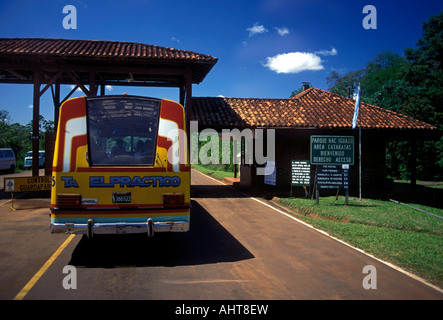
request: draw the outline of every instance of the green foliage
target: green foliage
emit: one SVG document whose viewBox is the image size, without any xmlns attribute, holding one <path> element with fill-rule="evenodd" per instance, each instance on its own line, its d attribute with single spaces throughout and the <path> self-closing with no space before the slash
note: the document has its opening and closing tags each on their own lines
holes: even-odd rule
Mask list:
<svg viewBox="0 0 443 320">
<path fill-rule="evenodd" d="M 25 125 L 21 125 L 17 123 L 11 123 L 10 117 L 8 112 L 4 110 L 0 110 L 0 148 L 12 148 L 16 156 L 18 167 L 23 168 L 23 160 L 26 153 L 32 149 L 32 143 L 31 139 L 32 133 L 32 121 Z M 50 132 L 54 131 L 54 122 L 47 120 L 42 116 L 40 116 L 40 135 L 44 136 L 44 132 Z M 44 140 L 43 139 L 39 140 L 39 149 L 44 151 Z"/>
<path fill-rule="evenodd" d="M 423 37 L 416 42 L 417 48 L 406 48 L 403 56 L 388 51 L 380 53 L 361 70 L 353 71 L 343 75 L 334 70 L 327 79 L 330 91 L 344 96 L 348 95 L 347 89 L 351 88 L 351 97 L 360 82 L 362 93 L 361 101 L 391 110 L 431 124 L 442 130 L 443 124 L 443 12 L 438 15 L 430 17 L 423 25 Z M 443 138 L 438 141 L 419 141 L 417 147 L 417 177 L 422 180 L 443 180 Z M 387 172 L 388 176 L 399 179 L 410 179 L 410 169 L 408 164 L 411 154 L 409 142 L 394 141 L 387 144 Z"/>
<path fill-rule="evenodd" d="M 303 86 L 300 87 L 296 90 L 292 91 L 290 97 L 291 98 L 300 93 L 303 91 Z"/>
<path fill-rule="evenodd" d="M 199 165 L 213 171 L 230 172 L 234 172 L 234 163 L 233 159 L 234 155 L 238 155 L 241 150 L 239 143 L 235 145 L 233 141 L 222 141 L 221 136 L 219 137 L 217 133 L 214 133 L 207 136 L 202 136 L 201 137 L 199 133 L 196 138 L 198 141 L 198 149 L 194 151 L 195 146 L 191 146 L 191 151 L 199 155 Z M 202 163 L 201 159 L 208 158 L 209 163 Z"/>
<path fill-rule="evenodd" d="M 353 92 L 356 92 L 358 85 L 361 81 L 365 73 L 365 69 L 360 69 L 362 70 L 352 71 L 346 74 L 342 75 L 336 71 L 332 71 L 331 75 L 326 79 L 329 86 L 328 91 L 344 96 L 348 96 L 348 88 L 350 88 L 350 93 L 352 98 Z"/>
</svg>

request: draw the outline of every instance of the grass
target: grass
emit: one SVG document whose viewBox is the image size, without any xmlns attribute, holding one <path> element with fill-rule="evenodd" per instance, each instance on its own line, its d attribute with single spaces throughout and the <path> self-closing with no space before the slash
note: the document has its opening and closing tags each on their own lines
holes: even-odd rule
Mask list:
<svg viewBox="0 0 443 320">
<path fill-rule="evenodd" d="M 418 180 L 416 181 L 417 185 L 420 185 L 425 186 L 429 188 L 439 189 L 443 189 L 443 182 L 428 181 L 424 181 Z M 395 183 L 402 184 L 409 184 L 411 183 L 410 180 L 394 180 Z"/>
<path fill-rule="evenodd" d="M 221 171 L 213 170 L 197 164 L 193 164 L 192 166 L 199 171 L 205 174 L 220 180 L 223 180 L 224 177 L 234 177 L 234 173 L 232 172 Z"/>
<path fill-rule="evenodd" d="M 438 286 L 443 288 L 443 220 L 402 205 L 390 202 L 368 199 L 350 199 L 348 207 L 344 205 L 344 197 L 339 197 L 339 201 L 334 197 L 322 197 L 318 206 L 313 200 L 280 198 L 278 203 L 294 212 L 301 218 L 318 229 L 323 230 L 336 237 L 375 256 L 399 266 L 417 275 Z M 443 217 L 443 210 L 414 204 L 417 207 Z"/>
</svg>

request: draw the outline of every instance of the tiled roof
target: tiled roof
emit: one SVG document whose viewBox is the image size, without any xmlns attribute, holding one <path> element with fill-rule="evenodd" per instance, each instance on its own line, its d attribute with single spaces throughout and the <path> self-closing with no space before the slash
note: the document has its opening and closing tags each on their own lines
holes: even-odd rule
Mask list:
<svg viewBox="0 0 443 320">
<path fill-rule="evenodd" d="M 129 42 L 86 40 L 54 39 L 33 38 L 0 38 L 0 61 L 11 61 L 11 59 L 21 59 L 20 61 L 31 58 L 46 59 L 53 59 L 64 63 L 69 62 L 81 62 L 97 64 L 110 63 L 128 63 L 142 65 L 153 65 L 157 66 L 160 64 L 175 67 L 177 66 L 190 65 L 193 71 L 193 79 L 195 83 L 201 82 L 207 74 L 216 63 L 218 59 L 209 55 L 189 51 L 157 46 L 148 44 Z"/>
<path fill-rule="evenodd" d="M 163 47 L 147 44 L 128 42 L 107 41 L 85 40 L 53 39 L 31 38 L 0 38 L 0 54 L 54 56 L 100 58 L 120 58 L 143 59 L 174 60 L 199 61 L 205 61 L 212 62 L 217 61 L 217 58 L 207 55 L 184 50 Z"/>
<path fill-rule="evenodd" d="M 213 126 L 270 127 L 342 128 L 351 128 L 354 111 L 355 101 L 345 97 L 316 88 L 310 88 L 289 99 L 265 99 L 210 97 L 193 97 L 192 103 L 191 120 L 198 120 L 200 125 Z M 398 113 L 361 102 L 360 116 L 362 128 L 381 129 L 436 129 L 434 126 Z"/>
</svg>

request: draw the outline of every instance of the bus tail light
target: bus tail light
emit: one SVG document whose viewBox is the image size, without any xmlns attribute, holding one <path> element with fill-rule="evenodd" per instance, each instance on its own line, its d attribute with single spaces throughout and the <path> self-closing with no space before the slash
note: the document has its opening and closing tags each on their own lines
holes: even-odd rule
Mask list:
<svg viewBox="0 0 443 320">
<path fill-rule="evenodd" d="M 170 193 L 166 194 L 162 194 L 162 198 L 163 206 L 177 206 L 184 205 L 184 194 L 182 193 Z"/>
<path fill-rule="evenodd" d="M 66 208 L 77 207 L 81 205 L 81 195 L 79 194 L 57 194 L 56 199 L 56 203 L 58 208 Z"/>
</svg>

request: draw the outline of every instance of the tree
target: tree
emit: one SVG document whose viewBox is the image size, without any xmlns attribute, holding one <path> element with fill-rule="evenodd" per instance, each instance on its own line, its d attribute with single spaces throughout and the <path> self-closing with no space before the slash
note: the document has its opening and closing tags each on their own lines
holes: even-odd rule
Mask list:
<svg viewBox="0 0 443 320">
<path fill-rule="evenodd" d="M 432 109 L 432 118 L 427 120 L 441 129 L 443 129 L 443 38 L 443 11 L 438 15 L 431 16 L 427 21 L 423 23 L 423 27 L 422 38 L 417 41 L 417 48 L 409 48 L 405 49 L 405 55 L 411 65 L 405 77 L 412 85 L 423 88 L 422 96 L 426 97 Z"/>
<path fill-rule="evenodd" d="M 300 93 L 303 91 L 303 86 L 302 86 L 297 89 L 291 92 L 290 98 L 291 98 Z"/>
<path fill-rule="evenodd" d="M 364 76 L 361 80 L 361 86 L 364 91 L 365 102 L 378 105 L 392 110 L 399 109 L 397 106 L 399 102 L 405 101 L 402 99 L 395 101 L 386 101 L 384 105 L 382 100 L 392 96 L 396 97 L 391 91 L 406 85 L 409 85 L 403 81 L 405 77 L 404 74 L 408 67 L 408 63 L 404 57 L 386 50 L 385 52 L 380 53 L 371 61 L 367 64 Z M 373 103 L 373 101 L 377 101 L 377 103 Z"/>
<path fill-rule="evenodd" d="M 18 123 L 12 123 L 8 111 L 0 110 L 0 147 L 5 147 L 12 148 L 16 156 L 19 168 L 23 166 L 23 159 L 27 151 L 32 150 L 32 144 L 31 140 L 32 132 L 32 121 L 26 125 L 22 125 Z M 54 131 L 54 125 L 53 121 L 47 120 L 42 116 L 40 116 L 40 130 L 42 133 L 47 132 Z M 44 150 L 44 140 L 40 140 L 40 148 Z"/>
<path fill-rule="evenodd" d="M 357 88 L 363 77 L 366 71 L 365 69 L 361 69 L 356 71 L 352 71 L 345 74 L 341 74 L 334 70 L 331 74 L 326 80 L 328 84 L 328 90 L 331 92 L 336 93 L 343 96 L 348 96 L 348 87 L 350 90 L 350 94 L 352 98 L 353 93 L 356 92 Z"/>
<path fill-rule="evenodd" d="M 423 23 L 422 32 L 422 37 L 416 43 L 417 48 L 405 48 L 405 54 L 406 58 L 410 63 L 410 67 L 407 71 L 405 79 L 412 85 L 419 88 L 419 92 L 410 103 L 407 112 L 415 114 L 418 119 L 425 121 L 434 125 L 441 130 L 443 129 L 443 24 L 443 10 L 440 14 L 431 16 L 428 20 Z M 424 147 L 430 152 L 424 154 L 431 158 L 430 161 L 434 161 L 433 166 L 426 168 L 426 172 L 431 172 L 441 180 L 443 177 L 443 137 L 438 141 L 430 143 L 425 143 Z"/>
<path fill-rule="evenodd" d="M 423 37 L 416 42 L 417 48 L 406 48 L 403 56 L 388 51 L 380 53 L 361 70 L 353 71 L 343 74 L 333 71 L 327 79 L 330 91 L 346 96 L 349 87 L 354 92 L 359 82 L 362 89 L 362 101 L 404 114 L 416 119 L 432 124 L 441 130 L 443 125 L 443 12 L 438 15 L 430 17 L 423 25 Z M 420 142 L 417 147 L 417 178 L 427 180 L 443 180 L 443 137 L 438 141 L 432 141 Z M 408 179 L 410 175 L 408 164 L 411 154 L 410 145 L 405 142 L 390 142 L 387 146 L 387 164 L 388 174 L 395 178 Z"/>
</svg>

